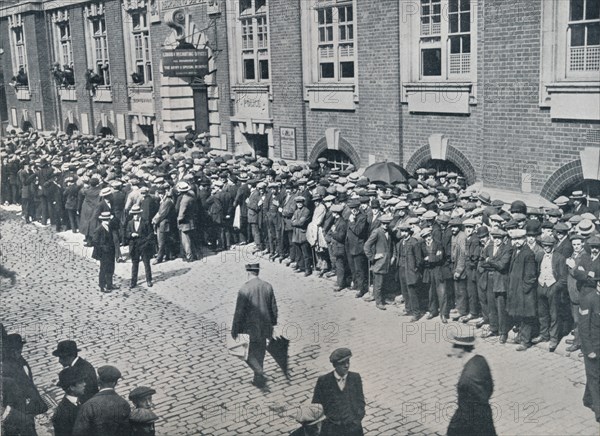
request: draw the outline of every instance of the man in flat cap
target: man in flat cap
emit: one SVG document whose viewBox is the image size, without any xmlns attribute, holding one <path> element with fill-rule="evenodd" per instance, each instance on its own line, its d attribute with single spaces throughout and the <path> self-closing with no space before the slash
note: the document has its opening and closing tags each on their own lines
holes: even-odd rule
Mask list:
<svg viewBox="0 0 600 436">
<path fill-rule="evenodd" d="M 349 279 L 348 275 L 349 269 L 345 245 L 347 229 L 347 223 L 342 214 L 345 207 L 341 204 L 336 204 L 331 206 L 331 212 L 333 220 L 326 237 L 329 243 L 330 257 L 335 266 L 336 284 L 334 288 L 334 292 L 339 292 L 348 286 Z"/>
<path fill-rule="evenodd" d="M 98 383 L 95 369 L 90 363 L 78 355 L 79 350 L 75 341 L 71 340 L 64 340 L 59 342 L 56 349 L 52 353 L 52 355 L 59 358 L 59 363 L 65 368 L 74 368 L 82 377 L 85 382 L 85 389 L 83 394 L 78 396 L 82 404 L 95 395 L 98 391 Z"/>
<path fill-rule="evenodd" d="M 350 210 L 350 214 L 347 220 L 348 225 L 346 237 L 346 250 L 352 275 L 353 286 L 357 291 L 355 297 L 360 298 L 368 292 L 368 260 L 364 251 L 364 244 L 369 236 L 368 231 L 368 223 L 366 215 L 360 209 L 360 201 L 357 199 L 352 199 L 346 204 Z"/>
<path fill-rule="evenodd" d="M 330 360 L 335 370 L 319 377 L 315 387 L 312 403 L 322 404 L 326 418 L 322 427 L 321 436 L 363 436 L 362 420 L 365 415 L 365 402 L 361 378 L 359 374 L 349 371 L 352 354 L 348 348 L 338 348 L 331 353 Z"/>
<path fill-rule="evenodd" d="M 154 389 L 144 386 L 140 386 L 133 389 L 129 395 L 129 399 L 135 406 L 130 415 L 129 420 L 131 428 L 131 436 L 155 436 L 155 421 L 157 421 L 158 417 L 151 409 L 153 408 L 152 397 L 156 392 Z"/>
<path fill-rule="evenodd" d="M 325 418 L 322 405 L 318 404 L 306 404 L 293 409 L 293 414 L 289 414 L 302 426 L 291 433 L 290 436 L 319 436 L 321 433 L 322 423 Z"/>
<path fill-rule="evenodd" d="M 496 431 L 494 426 L 492 410 L 489 401 L 494 389 L 494 385 L 489 365 L 483 356 L 475 355 L 465 364 L 457 385 L 458 397 L 458 408 L 451 419 L 447 432 L 447 436 L 496 436 Z M 448 356 L 457 359 L 462 359 L 469 356 L 473 352 L 475 345 L 475 336 L 470 332 L 463 334 L 460 330 L 456 334 L 452 334 L 448 341 L 452 344 L 451 352 Z"/>
<path fill-rule="evenodd" d="M 276 299 L 271 284 L 259 278 L 260 265 L 256 263 L 245 265 L 249 280 L 239 289 L 232 326 L 231 333 L 234 340 L 240 334 L 248 334 L 250 339 L 247 363 L 254 372 L 253 385 L 262 389 L 266 387 L 266 377 L 264 376 L 263 365 L 266 349 L 266 340 L 273 336 L 273 327 L 277 325 L 278 311 Z"/>
<path fill-rule="evenodd" d="M 559 313 L 560 296 L 567 286 L 567 272 L 566 258 L 561 254 L 553 250 L 556 242 L 555 238 L 551 236 L 546 236 L 541 238 L 540 242 L 544 251 L 544 255 L 537 261 L 539 274 L 538 278 L 537 293 L 537 307 L 540 330 L 539 335 L 531 340 L 533 344 L 549 341 L 549 351 L 554 352 L 559 342 L 560 328 L 558 315 Z"/>
<path fill-rule="evenodd" d="M 59 374 L 59 381 L 57 385 L 63 389 L 65 395 L 59 403 L 52 417 L 52 421 L 54 429 L 54 436 L 71 436 L 73 432 L 73 428 L 81 405 L 81 398 L 84 394 L 86 384 L 82 374 L 72 367 L 66 367 Z"/>
<path fill-rule="evenodd" d="M 292 242 L 297 246 L 296 251 L 299 256 L 296 268 L 297 272 L 304 272 L 304 276 L 310 276 L 312 273 L 313 263 L 312 254 L 312 250 L 306 236 L 307 228 L 310 222 L 311 214 L 310 210 L 306 206 L 306 198 L 301 195 L 295 197 L 296 209 L 292 217 L 291 224 L 293 228 L 293 237 Z"/>
<path fill-rule="evenodd" d="M 122 376 L 119 370 L 113 366 L 107 365 L 98 368 L 98 378 L 100 391 L 92 398 L 82 405 L 74 425 L 73 436 L 130 436 L 130 432 L 129 417 L 131 412 L 131 408 L 128 402 L 115 392 L 115 388 L 119 380 Z"/>
<path fill-rule="evenodd" d="M 509 234 L 512 240 L 513 250 L 509 268 L 507 303 L 507 310 L 510 316 L 512 316 L 519 327 L 519 330 L 517 351 L 523 351 L 528 349 L 532 344 L 532 335 L 537 321 L 536 300 L 536 286 L 538 277 L 536 260 L 534 254 L 525 242 L 526 231 L 523 229 L 513 229 Z"/>
<path fill-rule="evenodd" d="M 364 246 L 364 251 L 371 264 L 371 271 L 373 274 L 373 296 L 377 308 L 381 310 L 386 310 L 382 293 L 385 276 L 388 274 L 393 256 L 393 249 L 394 245 L 388 227 L 393 217 L 387 214 L 379 217 L 380 226 L 372 231 Z"/>
</svg>

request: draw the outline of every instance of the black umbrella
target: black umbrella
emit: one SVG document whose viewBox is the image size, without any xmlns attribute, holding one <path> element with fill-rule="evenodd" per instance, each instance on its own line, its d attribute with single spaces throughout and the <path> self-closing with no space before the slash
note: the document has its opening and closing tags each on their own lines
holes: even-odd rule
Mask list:
<svg viewBox="0 0 600 436">
<path fill-rule="evenodd" d="M 378 162 L 366 168 L 363 174 L 366 178 L 367 176 L 371 182 L 381 182 L 389 184 L 398 183 L 406 183 L 410 177 L 408 172 L 398 164 L 391 162 Z"/>
<path fill-rule="evenodd" d="M 289 378 L 288 371 L 288 359 L 289 339 L 279 336 L 279 337 L 270 339 L 267 349 L 269 353 L 280 367 L 283 371 L 287 378 Z"/>
</svg>

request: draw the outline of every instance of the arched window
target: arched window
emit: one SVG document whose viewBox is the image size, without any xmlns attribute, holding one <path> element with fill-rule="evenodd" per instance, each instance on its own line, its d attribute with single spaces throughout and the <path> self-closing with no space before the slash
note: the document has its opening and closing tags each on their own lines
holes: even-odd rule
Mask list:
<svg viewBox="0 0 600 436">
<path fill-rule="evenodd" d="M 339 168 L 341 172 L 346 169 L 351 165 L 353 165 L 353 163 L 350 159 L 347 154 L 341 151 L 337 150 L 333 150 L 327 149 L 322 152 L 318 157 L 324 157 L 327 159 L 329 167 L 334 168 Z"/>
<path fill-rule="evenodd" d="M 460 168 L 452 162 L 447 160 L 435 159 L 430 159 L 425 163 L 421 167 L 429 169 L 430 168 L 434 168 L 438 173 L 444 171 L 449 173 L 453 172 L 457 174 L 462 177 L 464 177 L 464 175 Z"/>
<path fill-rule="evenodd" d="M 597 211 L 600 207 L 600 180 L 583 179 L 579 181 L 574 184 L 567 187 L 561 192 L 560 191 L 559 196 L 563 196 L 570 197 L 574 191 L 582 191 L 587 198 L 587 206 L 593 211 Z"/>
<path fill-rule="evenodd" d="M 109 127 L 102 127 L 100 130 L 100 136 L 104 137 L 113 136 L 113 132 L 112 131 Z"/>
</svg>

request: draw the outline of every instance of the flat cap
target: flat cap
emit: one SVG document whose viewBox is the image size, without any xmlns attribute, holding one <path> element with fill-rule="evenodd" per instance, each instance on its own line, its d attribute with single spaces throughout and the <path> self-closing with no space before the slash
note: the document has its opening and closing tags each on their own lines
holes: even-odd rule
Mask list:
<svg viewBox="0 0 600 436">
<path fill-rule="evenodd" d="M 345 361 L 349 359 L 352 355 L 351 350 L 347 348 L 338 348 L 331 353 L 330 358 L 330 362 L 334 364 L 334 365 Z"/>
<path fill-rule="evenodd" d="M 490 232 L 490 235 L 494 237 L 503 237 L 507 235 L 507 232 L 504 230 L 498 227 L 494 227 Z M 482 227 L 479 229 L 484 228 L 486 227 Z"/>
<path fill-rule="evenodd" d="M 419 236 L 422 238 L 429 236 L 432 232 L 432 228 L 431 227 L 427 227 L 425 228 L 424 228 L 420 231 Z"/>
<path fill-rule="evenodd" d="M 112 382 L 116 381 L 122 377 L 121 372 L 115 367 L 110 365 L 106 365 L 101 367 L 97 369 L 98 374 L 98 378 L 103 381 Z"/>
<path fill-rule="evenodd" d="M 476 235 L 481 238 L 483 237 L 487 237 L 489 235 L 489 231 L 488 227 L 484 226 L 480 226 L 476 231 Z"/>
<path fill-rule="evenodd" d="M 350 199 L 347 204 L 349 208 L 358 208 L 360 205 L 360 200 L 353 198 L 354 199 Z"/>
<path fill-rule="evenodd" d="M 556 239 L 552 236 L 548 235 L 546 235 L 539 238 L 539 243 L 542 245 L 548 246 L 552 246 L 556 243 Z"/>
<path fill-rule="evenodd" d="M 84 380 L 84 376 L 81 371 L 74 367 L 65 367 L 59 374 L 59 380 L 57 384 L 61 388 L 65 389 L 78 383 Z"/>
<path fill-rule="evenodd" d="M 335 204 L 330 207 L 331 212 L 340 213 L 342 212 L 344 208 L 343 205 L 339 204 Z"/>
<path fill-rule="evenodd" d="M 554 204 L 555 204 L 558 206 L 564 206 L 568 204 L 569 202 L 569 198 L 565 196 L 560 196 L 554 200 Z"/>
<path fill-rule="evenodd" d="M 145 386 L 135 387 L 130 393 L 128 397 L 130 401 L 135 401 L 156 393 L 157 392 L 153 389 Z"/>
<path fill-rule="evenodd" d="M 383 214 L 379 219 L 381 223 L 389 223 L 392 221 L 393 217 L 391 214 Z"/>
<path fill-rule="evenodd" d="M 546 212 L 548 216 L 553 217 L 560 217 L 562 216 L 562 212 L 560 209 L 556 208 L 551 208 L 553 209 L 550 209 Z"/>
<path fill-rule="evenodd" d="M 510 238 L 513 239 L 517 239 L 522 238 L 526 236 L 526 231 L 523 229 L 512 229 L 509 233 Z"/>
<path fill-rule="evenodd" d="M 567 232 L 571 229 L 569 227 L 566 223 L 560 222 L 554 225 L 554 230 L 557 232 Z"/>
<path fill-rule="evenodd" d="M 296 196 L 294 200 L 295 200 L 296 203 L 300 203 L 298 202 L 304 203 L 306 200 L 307 199 L 303 196 Z"/>
<path fill-rule="evenodd" d="M 596 247 L 600 247 L 600 237 L 596 235 L 594 235 L 587 240 L 586 244 L 591 247 L 593 246 Z"/>
<path fill-rule="evenodd" d="M 463 224 L 463 220 L 458 217 L 455 217 L 451 219 L 450 220 L 448 224 L 450 225 L 448 226 L 459 226 Z"/>
</svg>

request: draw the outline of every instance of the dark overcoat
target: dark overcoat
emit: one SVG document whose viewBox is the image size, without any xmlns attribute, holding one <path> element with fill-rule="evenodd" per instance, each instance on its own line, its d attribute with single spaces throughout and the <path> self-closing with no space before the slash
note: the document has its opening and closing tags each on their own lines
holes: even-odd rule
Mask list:
<svg viewBox="0 0 600 436">
<path fill-rule="evenodd" d="M 249 334 L 251 338 L 271 338 L 273 333 L 273 326 L 277 324 L 278 311 L 275 296 L 271 285 L 257 277 L 254 277 L 243 285 L 239 291 L 233 320 L 231 333 L 235 336 L 239 334 Z"/>
<path fill-rule="evenodd" d="M 537 272 L 537 266 L 534 253 L 525 243 L 522 248 L 518 250 L 514 248 L 509 267 L 509 281 L 507 297 L 507 310 L 509 315 L 517 317 L 536 317 L 537 313 L 536 288 L 538 275 Z"/>
</svg>

